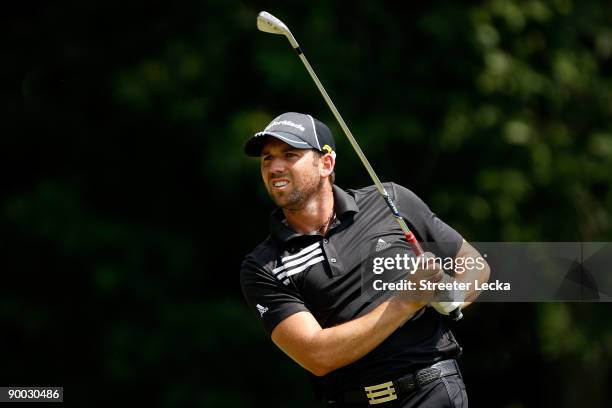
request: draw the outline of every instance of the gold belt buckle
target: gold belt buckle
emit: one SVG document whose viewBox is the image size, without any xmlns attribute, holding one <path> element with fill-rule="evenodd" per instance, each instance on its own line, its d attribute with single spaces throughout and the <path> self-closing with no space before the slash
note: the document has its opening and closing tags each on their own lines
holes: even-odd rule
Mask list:
<svg viewBox="0 0 612 408">
<path fill-rule="evenodd" d="M 378 404 L 398 399 L 392 381 L 387 382 L 376 385 L 364 387 L 369 404 L 372 405 Z"/>
</svg>

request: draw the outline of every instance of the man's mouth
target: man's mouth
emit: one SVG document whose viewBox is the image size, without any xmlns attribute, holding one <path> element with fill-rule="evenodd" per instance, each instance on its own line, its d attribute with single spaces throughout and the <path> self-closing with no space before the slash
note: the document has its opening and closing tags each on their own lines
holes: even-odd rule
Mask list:
<svg viewBox="0 0 612 408">
<path fill-rule="evenodd" d="M 281 189 L 285 187 L 285 186 L 289 184 L 289 182 L 290 181 L 282 179 L 284 180 L 275 180 L 271 182 L 271 186 L 276 189 Z"/>
</svg>

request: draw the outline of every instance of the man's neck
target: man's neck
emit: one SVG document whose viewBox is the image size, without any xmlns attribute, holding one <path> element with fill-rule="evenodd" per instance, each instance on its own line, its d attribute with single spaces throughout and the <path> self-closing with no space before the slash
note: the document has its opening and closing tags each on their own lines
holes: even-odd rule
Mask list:
<svg viewBox="0 0 612 408">
<path fill-rule="evenodd" d="M 326 233 L 333 218 L 334 208 L 334 199 L 331 185 L 327 184 L 317 196 L 312 198 L 304 207 L 298 210 L 283 209 L 283 212 L 289 225 L 297 232 L 305 234 L 309 234 L 315 232 L 323 235 Z"/>
</svg>

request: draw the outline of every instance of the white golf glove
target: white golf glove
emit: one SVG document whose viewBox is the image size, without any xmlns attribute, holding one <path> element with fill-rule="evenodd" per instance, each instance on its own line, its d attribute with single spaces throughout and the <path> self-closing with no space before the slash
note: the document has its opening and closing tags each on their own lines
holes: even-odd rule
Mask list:
<svg viewBox="0 0 612 408">
<path fill-rule="evenodd" d="M 455 302 L 433 302 L 429 304 L 440 314 L 448 316 L 450 312 L 461 306 L 463 302 L 457 301 L 453 301 Z"/>
<path fill-rule="evenodd" d="M 431 302 L 430 305 L 440 314 L 448 316 L 452 311 L 456 309 L 462 305 L 465 298 L 465 293 L 462 291 L 457 290 L 451 291 L 444 292 L 443 301 Z M 444 273 L 443 281 L 450 282 L 454 279 L 450 276 Z M 460 318 L 461 316 L 457 317 Z"/>
</svg>

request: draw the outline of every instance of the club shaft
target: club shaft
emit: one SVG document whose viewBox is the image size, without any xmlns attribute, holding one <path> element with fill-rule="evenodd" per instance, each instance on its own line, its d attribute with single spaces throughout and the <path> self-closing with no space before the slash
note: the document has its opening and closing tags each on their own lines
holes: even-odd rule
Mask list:
<svg viewBox="0 0 612 408">
<path fill-rule="evenodd" d="M 398 212 L 397 208 L 370 164 L 356 140 L 337 109 L 303 53 L 300 48 L 295 48 L 300 58 L 307 70 L 336 119 L 349 141 L 374 183 L 380 194 L 382 195 L 407 239 L 413 247 L 416 255 L 421 255 L 424 251 L 414 235 L 410 230 L 403 218 Z"/>
<path fill-rule="evenodd" d="M 316 85 L 332 112 L 355 151 L 371 177 L 380 193 L 386 195 L 387 194 L 383 186 L 353 135 L 340 114 L 311 66 L 302 52 L 299 56 Z"/>
</svg>

